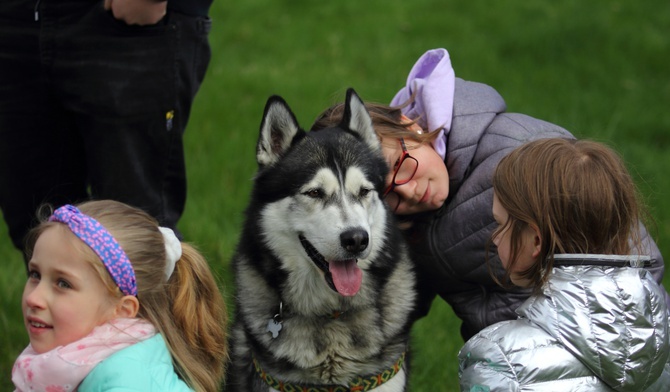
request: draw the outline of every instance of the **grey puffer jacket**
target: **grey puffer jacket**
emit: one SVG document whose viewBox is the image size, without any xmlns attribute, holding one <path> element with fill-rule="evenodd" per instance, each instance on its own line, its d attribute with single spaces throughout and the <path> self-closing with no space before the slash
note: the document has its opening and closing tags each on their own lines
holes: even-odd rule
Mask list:
<svg viewBox="0 0 670 392">
<path fill-rule="evenodd" d="M 468 341 L 459 353 L 459 373 L 461 390 L 470 392 L 481 391 L 670 391 L 669 337 L 670 329 L 664 290 L 644 268 L 606 266 L 604 262 L 597 265 L 556 266 L 541 295 L 530 297 L 518 310 L 519 320 L 501 322 L 485 329 Z M 583 260 L 582 255 L 564 255 L 566 260 L 589 263 L 594 260 Z M 618 256 L 597 255 L 599 260 L 609 261 Z"/>
<path fill-rule="evenodd" d="M 456 78 L 452 124 L 447 139 L 446 163 L 450 179 L 450 194 L 442 208 L 436 212 L 416 217 L 409 238 L 414 260 L 418 266 L 423 285 L 423 312 L 427 311 L 431 299 L 436 293 L 449 303 L 462 322 L 461 333 L 465 341 L 484 327 L 500 321 L 516 319 L 515 311 L 528 297 L 530 292 L 520 289 L 504 290 L 492 280 L 486 261 L 486 245 L 495 226 L 491 210 L 493 194 L 491 178 L 498 162 L 513 149 L 528 141 L 550 137 L 575 138 L 568 131 L 556 125 L 521 114 L 507 112 L 504 100 L 494 89 L 486 85 Z M 663 274 L 663 259 L 656 245 L 644 232 L 646 253 L 658 261 L 651 270 L 657 282 L 661 282 Z M 493 246 L 489 251 L 490 262 L 494 272 L 501 274 L 503 269 Z"/>
</svg>

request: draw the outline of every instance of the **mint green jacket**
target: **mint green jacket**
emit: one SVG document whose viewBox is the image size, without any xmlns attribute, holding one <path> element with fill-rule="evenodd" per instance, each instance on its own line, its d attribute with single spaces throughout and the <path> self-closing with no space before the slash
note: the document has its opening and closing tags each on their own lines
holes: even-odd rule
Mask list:
<svg viewBox="0 0 670 392">
<path fill-rule="evenodd" d="M 78 389 L 79 392 L 93 392 L 112 391 L 116 392 L 129 391 L 145 392 L 184 391 L 192 391 L 184 381 L 179 378 L 173 366 L 171 356 L 163 338 L 159 333 L 155 336 L 119 351 L 106 359 L 95 367 L 88 375 L 80 385 Z"/>
</svg>

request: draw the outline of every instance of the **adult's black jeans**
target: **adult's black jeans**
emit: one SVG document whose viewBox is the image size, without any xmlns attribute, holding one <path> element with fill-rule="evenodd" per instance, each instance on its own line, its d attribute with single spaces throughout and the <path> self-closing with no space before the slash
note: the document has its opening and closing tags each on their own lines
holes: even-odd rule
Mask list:
<svg viewBox="0 0 670 392">
<path fill-rule="evenodd" d="M 143 209 L 158 219 L 161 225 L 174 228 L 183 212 L 186 198 L 186 177 L 182 139 L 194 97 L 201 83 L 210 59 L 208 36 L 211 24 L 209 18 L 189 16 L 168 10 L 166 17 L 157 24 L 149 26 L 128 26 L 103 9 L 103 0 L 1 0 L 0 5 L 0 205 L 14 245 L 23 250 L 25 233 L 36 223 L 36 212 L 43 203 L 56 207 L 89 199 L 115 199 Z"/>
</svg>

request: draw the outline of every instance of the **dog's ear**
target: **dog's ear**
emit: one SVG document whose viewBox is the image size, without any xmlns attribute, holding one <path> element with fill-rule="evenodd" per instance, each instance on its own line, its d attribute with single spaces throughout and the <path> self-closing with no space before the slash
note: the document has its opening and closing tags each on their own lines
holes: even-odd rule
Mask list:
<svg viewBox="0 0 670 392">
<path fill-rule="evenodd" d="M 374 130 L 371 118 L 363 102 L 353 89 L 349 88 L 346 93 L 345 107 L 341 125 L 340 126 L 350 130 L 357 134 L 375 151 L 381 150 L 381 143 Z"/>
<path fill-rule="evenodd" d="M 299 132 L 304 132 L 299 126 L 295 116 L 285 101 L 280 97 L 275 95 L 270 97 L 266 104 L 261 125 L 256 155 L 257 161 L 260 167 L 271 165 L 278 161 L 279 159 L 291 145 L 294 138 Z"/>
</svg>

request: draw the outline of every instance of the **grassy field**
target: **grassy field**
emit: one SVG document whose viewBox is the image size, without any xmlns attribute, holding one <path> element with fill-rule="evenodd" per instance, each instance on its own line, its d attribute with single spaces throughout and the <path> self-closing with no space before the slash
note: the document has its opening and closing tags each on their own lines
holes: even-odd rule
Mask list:
<svg viewBox="0 0 670 392">
<path fill-rule="evenodd" d="M 634 175 L 657 223 L 653 231 L 665 258 L 670 258 L 670 110 L 670 71 L 670 3 L 666 1 L 574 0 L 555 2 L 513 0 L 502 2 L 475 1 L 381 0 L 319 2 L 303 0 L 247 0 L 240 2 L 216 0 L 211 12 L 214 22 L 211 37 L 213 57 L 203 86 L 197 98 L 186 136 L 189 189 L 187 209 L 179 226 L 187 239 L 203 249 L 219 279 L 227 299 L 232 299 L 233 286 L 228 264 L 237 239 L 255 168 L 255 146 L 263 108 L 269 95 L 282 94 L 306 128 L 320 111 L 343 98 L 346 87 L 354 87 L 364 100 L 388 102 L 405 82 L 407 74 L 416 59 L 429 48 L 443 47 L 449 50 L 457 76 L 493 85 L 507 101 L 508 111 L 525 113 L 564 126 L 577 136 L 607 142 L 621 152 Z M 458 391 L 456 354 L 462 343 L 457 320 L 447 304 L 437 300 L 429 315 L 415 325 L 411 391 Z M 0 390 L 11 390 L 10 373 L 13 361 L 28 342 L 21 320 L 20 299 L 24 280 L 22 259 L 9 242 L 4 222 L 0 222 L 0 253 L 4 266 L 0 272 Z M 666 277 L 665 286 L 670 289 L 670 278 Z"/>
</svg>

